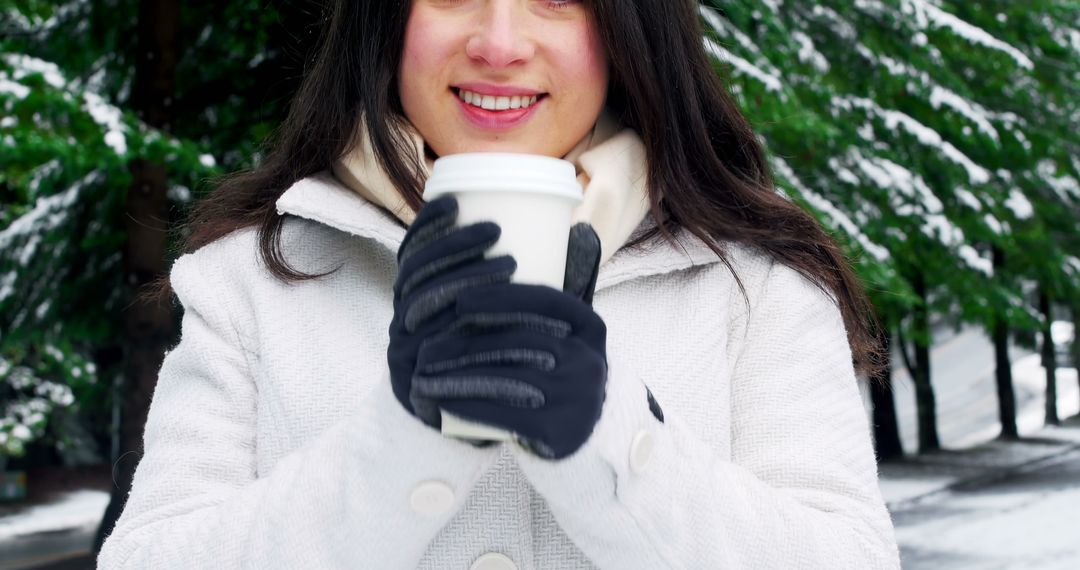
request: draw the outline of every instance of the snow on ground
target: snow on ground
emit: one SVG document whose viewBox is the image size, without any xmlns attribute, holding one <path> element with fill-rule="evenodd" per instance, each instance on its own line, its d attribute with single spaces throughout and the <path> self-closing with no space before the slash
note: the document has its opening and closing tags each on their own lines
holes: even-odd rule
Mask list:
<svg viewBox="0 0 1080 570">
<path fill-rule="evenodd" d="M 954 490 L 894 515 L 897 540 L 901 547 L 901 556 L 905 569 L 961 570 L 973 569 L 1028 569 L 1051 570 L 1076 568 L 1080 555 L 1080 543 L 1075 538 L 1075 512 L 1080 509 L 1080 487 L 1077 483 L 1077 474 L 1080 469 L 1080 450 L 1075 449 L 1012 476 Z"/>
<path fill-rule="evenodd" d="M 1074 332 L 1074 324 L 1066 321 L 1054 321 L 1051 325 L 1051 337 L 1055 345 L 1066 345 L 1073 342 Z"/>
<path fill-rule="evenodd" d="M 886 471 L 881 474 L 879 485 L 887 504 L 896 504 L 942 490 L 955 481 L 955 477 L 943 475 L 939 476 L 928 476 L 900 477 L 892 476 Z"/>
<path fill-rule="evenodd" d="M 1043 395 L 1046 386 L 1045 371 L 1041 364 L 1041 355 L 1031 354 L 1014 361 L 1013 369 L 1014 391 L 1038 394 L 1025 403 L 1018 401 L 1017 428 L 1021 436 L 1031 435 L 1043 428 L 1045 424 L 1045 399 Z M 1066 418 L 1080 413 L 1080 394 L 1075 369 L 1059 368 L 1056 373 L 1058 397 L 1058 418 Z M 994 439 L 1000 432 L 1000 426 L 996 422 L 983 425 L 956 439 L 952 443 L 955 448 L 968 447 Z"/>
<path fill-rule="evenodd" d="M 955 554 L 975 551 L 979 557 L 994 563 L 980 568 L 1007 568 L 1074 569 L 1080 556 L 1080 545 L 1069 537 L 1075 536 L 1075 512 L 1080 506 L 1080 488 L 1050 493 L 1040 491 L 994 495 L 978 499 L 984 503 L 989 500 L 1001 503 L 993 516 L 968 517 L 964 525 L 948 518 L 930 519 L 925 524 L 897 528 L 897 541 L 903 544 L 915 545 L 919 548 Z"/>
<path fill-rule="evenodd" d="M 969 450 L 962 455 L 945 451 L 939 455 L 913 456 L 917 448 L 916 416 L 914 388 L 902 365 L 894 371 L 894 391 L 903 444 L 910 462 L 880 466 L 880 486 L 884 497 L 891 507 L 944 489 L 958 480 L 975 475 L 987 468 L 1016 466 L 1054 454 L 1072 444 L 1080 443 L 1080 430 L 1045 426 L 1045 373 L 1039 354 L 1013 351 L 1013 378 L 1016 397 L 1018 431 L 1023 436 L 1060 441 L 1055 445 L 1034 442 L 1006 443 L 994 441 L 1001 431 L 997 416 L 997 405 L 992 346 L 982 331 L 965 331 L 938 343 L 932 355 L 932 368 L 935 372 L 934 385 L 937 404 L 939 435 L 944 449 L 953 451 Z M 1058 368 L 1057 375 L 1059 418 L 1067 418 L 1080 413 L 1080 389 L 1075 368 Z M 1071 333 L 1064 324 L 1055 323 L 1057 336 L 1064 337 Z"/>
<path fill-rule="evenodd" d="M 55 503 L 32 507 L 20 513 L 0 518 L 0 542 L 23 536 L 43 532 L 76 528 L 91 528 L 96 529 L 110 500 L 110 494 L 103 491 L 81 490 L 66 494 Z"/>
<path fill-rule="evenodd" d="M 964 449 L 990 441 L 1000 433 L 994 375 L 993 346 L 983 330 L 969 329 L 964 332 L 936 343 L 931 358 L 932 381 L 937 403 L 938 431 L 942 446 L 947 449 Z M 1030 435 L 1043 428 L 1045 417 L 1045 372 L 1038 354 L 1012 347 L 1014 393 L 1016 398 L 1018 430 L 1021 435 Z M 902 443 L 907 453 L 912 455 L 917 449 L 917 423 L 914 385 L 897 355 L 893 384 Z M 1075 368 L 1057 368 L 1058 418 L 1067 418 L 1080 413 L 1080 389 Z M 1058 334 L 1066 332 L 1059 325 Z"/>
</svg>

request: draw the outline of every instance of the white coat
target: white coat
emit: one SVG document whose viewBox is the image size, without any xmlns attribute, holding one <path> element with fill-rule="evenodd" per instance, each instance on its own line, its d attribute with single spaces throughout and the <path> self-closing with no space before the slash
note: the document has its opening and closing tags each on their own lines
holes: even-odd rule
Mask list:
<svg viewBox="0 0 1080 570">
<path fill-rule="evenodd" d="M 699 239 L 681 238 L 685 249 L 664 245 L 641 253 L 622 248 L 601 267 L 593 306 L 608 326 L 609 379 L 603 413 L 591 438 L 578 453 L 558 463 L 542 460 L 509 443 L 482 450 L 442 436 L 408 414 L 392 396 L 386 362 L 396 251 L 406 230 L 395 218 L 324 174 L 299 181 L 277 200 L 278 213 L 289 215 L 281 239 L 287 262 L 303 272 L 339 271 L 320 279 L 284 285 L 259 263 L 255 228 L 244 229 L 177 260 L 171 269 L 172 285 L 184 309 L 181 341 L 166 355 L 147 419 L 142 456 L 125 509 L 97 559 L 102 570 L 224 568 L 530 569 L 567 568 L 644 569 L 793 568 L 896 569 L 900 560 L 889 515 L 879 490 L 870 432 L 839 311 L 833 301 L 793 270 L 748 247 L 726 244 L 749 297 L 749 311 L 729 270 Z M 649 409 L 646 384 L 663 410 L 663 423 Z"/>
</svg>

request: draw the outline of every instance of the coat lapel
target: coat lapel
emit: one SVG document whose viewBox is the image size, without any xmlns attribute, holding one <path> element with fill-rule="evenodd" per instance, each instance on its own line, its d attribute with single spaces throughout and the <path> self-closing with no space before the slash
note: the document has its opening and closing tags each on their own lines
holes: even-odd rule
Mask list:
<svg viewBox="0 0 1080 570">
<path fill-rule="evenodd" d="M 278 215 L 288 214 L 319 222 L 356 236 L 373 240 L 381 246 L 396 252 L 405 235 L 406 229 L 395 216 L 368 201 L 336 180 L 328 173 L 322 173 L 297 181 L 280 196 L 276 203 Z M 705 243 L 686 232 L 679 239 L 681 248 L 674 248 L 665 243 L 632 252 L 624 248 L 619 250 L 601 266 L 597 281 L 596 291 L 639 277 L 663 274 L 695 266 L 719 262 L 718 258 Z M 647 217 L 635 232 L 635 236 L 651 227 L 652 221 Z"/>
</svg>

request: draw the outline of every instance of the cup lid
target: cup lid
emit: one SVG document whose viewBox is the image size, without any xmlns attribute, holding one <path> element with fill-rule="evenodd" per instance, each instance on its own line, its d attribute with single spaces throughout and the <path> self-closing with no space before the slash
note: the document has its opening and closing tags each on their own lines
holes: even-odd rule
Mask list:
<svg viewBox="0 0 1080 570">
<path fill-rule="evenodd" d="M 437 159 L 425 184 L 424 199 L 429 201 L 443 194 L 467 192 L 502 192 L 513 191 L 546 194 L 578 201 L 583 200 L 583 191 L 576 177 L 576 169 L 572 163 L 562 159 L 541 155 L 518 153 L 478 152 L 449 155 Z"/>
</svg>

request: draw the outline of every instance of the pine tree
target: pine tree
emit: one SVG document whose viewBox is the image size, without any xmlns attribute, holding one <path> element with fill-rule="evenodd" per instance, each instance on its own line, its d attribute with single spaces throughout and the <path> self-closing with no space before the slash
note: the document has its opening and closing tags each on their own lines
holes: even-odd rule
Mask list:
<svg viewBox="0 0 1080 570">
<path fill-rule="evenodd" d="M 111 426 L 114 400 L 125 377 L 125 316 L 138 288 L 124 279 L 129 216 L 128 191 L 135 179 L 131 165 L 165 166 L 166 213 L 159 226 L 177 227 L 191 204 L 212 187 L 211 177 L 251 166 L 259 157 L 259 146 L 283 117 L 323 15 L 304 1 L 277 3 L 272 9 L 255 2 L 183 2 L 177 40 L 183 46 L 175 62 L 175 97 L 161 102 L 174 119 L 159 123 L 141 113 L 134 94 L 139 4 L 136 0 L 53 1 L 25 0 L 0 8 L 0 145 L 0 197 L 0 402 L 0 452 L 18 457 L 32 440 L 60 449 L 74 447 L 59 418 L 78 415 L 89 425 Z M 167 255 L 150 274 L 172 265 L 179 234 L 171 233 L 164 244 Z M 78 443 L 99 456 L 120 455 L 121 449 L 103 449 L 100 441 Z M 174 314 L 171 338 L 175 341 L 180 316 Z"/>
<path fill-rule="evenodd" d="M 926 352 L 932 341 L 927 319 L 918 316 L 928 312 L 944 319 L 970 322 L 992 329 L 998 323 L 1033 329 L 1039 321 L 1033 299 L 1024 297 L 1023 284 L 1033 279 L 1052 283 L 1062 298 L 1075 298 L 1076 271 L 1070 262 L 1077 250 L 1060 246 L 1077 233 L 1074 191 L 1077 165 L 1075 145 L 1077 20 L 1067 2 L 929 2 L 925 0 L 800 2 L 713 0 L 702 11 L 708 47 L 718 56 L 719 68 L 768 143 L 785 191 L 817 214 L 851 250 L 885 321 L 897 324 L 897 332 L 916 346 L 912 375 L 919 383 L 920 449 L 938 447 Z M 1011 262 L 996 271 L 989 254 L 999 247 Z M 899 354 L 910 353 L 900 342 Z"/>
</svg>

